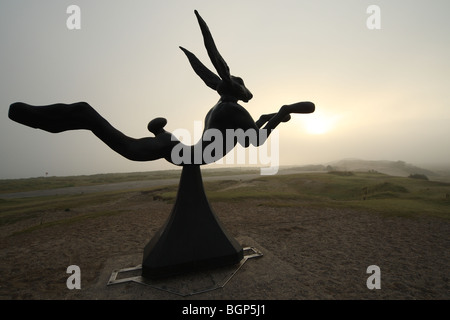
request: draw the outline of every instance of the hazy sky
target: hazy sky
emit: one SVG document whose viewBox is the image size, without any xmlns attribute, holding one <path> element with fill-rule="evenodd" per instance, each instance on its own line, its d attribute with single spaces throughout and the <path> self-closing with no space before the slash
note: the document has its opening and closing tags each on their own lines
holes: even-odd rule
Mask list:
<svg viewBox="0 0 450 320">
<path fill-rule="evenodd" d="M 127 135 L 137 138 L 151 135 L 147 130 L 147 122 L 160 116 L 168 118 L 167 131 L 183 128 L 194 131 L 194 121 L 201 121 L 219 97 L 196 76 L 178 45 L 189 49 L 212 69 L 193 10 L 197 9 L 209 25 L 219 50 L 230 66 L 231 73 L 242 77 L 255 97 L 247 104 L 242 103 L 256 120 L 261 114 L 276 112 L 281 105 L 308 100 L 316 103 L 316 113 L 309 115 L 294 115 L 291 121 L 279 126 L 279 156 L 281 165 L 320 163 L 347 158 L 378 160 L 403 160 L 410 163 L 447 163 L 450 156 L 450 0 L 402 0 L 390 1 L 370 0 L 306 0 L 150 1 L 146 0 L 88 1 L 38 1 L 2 0 L 0 4 L 0 82 L 0 178 L 14 178 L 44 176 L 45 172 L 57 176 L 153 170 L 175 168 L 164 160 L 143 163 L 130 161 L 115 153 L 89 131 L 72 131 L 54 134 L 24 126 L 10 120 L 7 115 L 10 103 L 20 101 L 38 105 L 86 101 L 113 125 Z M 69 30 L 66 25 L 68 5 L 77 4 L 81 10 L 81 30 Z M 380 7 L 381 29 L 369 29 L 366 22 L 372 16 L 366 10 L 371 4 Z"/>
</svg>

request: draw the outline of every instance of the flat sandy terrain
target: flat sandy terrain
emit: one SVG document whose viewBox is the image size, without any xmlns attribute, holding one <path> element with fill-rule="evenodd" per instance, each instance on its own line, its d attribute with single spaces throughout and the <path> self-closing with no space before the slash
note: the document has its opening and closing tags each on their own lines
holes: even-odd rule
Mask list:
<svg viewBox="0 0 450 320">
<path fill-rule="evenodd" d="M 224 226 L 243 246 L 253 246 L 264 254 L 262 258 L 249 259 L 223 288 L 186 297 L 132 282 L 107 286 L 112 270 L 135 266 L 141 263 L 143 248 L 168 217 L 173 204 L 155 200 L 148 193 L 136 191 L 111 198 L 103 203 L 81 209 L 50 211 L 36 221 L 28 220 L 3 226 L 0 230 L 0 299 L 262 299 L 450 299 L 450 224 L 448 220 L 437 218 L 414 218 L 388 217 L 358 210 L 317 208 L 307 206 L 283 207 L 261 206 L 259 200 L 248 200 L 236 202 L 215 202 L 211 205 Z M 188 293 L 217 280 L 217 270 L 204 275 L 189 275 L 177 279 L 175 286 Z M 56 220 L 63 216 L 77 216 L 88 213 L 103 212 L 114 209 L 115 214 L 77 220 L 69 225 L 57 224 L 27 232 L 13 234 L 27 226 Z M 65 284 L 69 275 L 65 272 L 69 265 L 78 265 L 81 270 L 81 290 L 69 290 Z M 381 289 L 369 290 L 365 282 L 370 275 L 366 271 L 369 265 L 378 265 L 381 271 Z M 170 287 L 175 281 L 166 280 L 156 285 Z"/>
</svg>

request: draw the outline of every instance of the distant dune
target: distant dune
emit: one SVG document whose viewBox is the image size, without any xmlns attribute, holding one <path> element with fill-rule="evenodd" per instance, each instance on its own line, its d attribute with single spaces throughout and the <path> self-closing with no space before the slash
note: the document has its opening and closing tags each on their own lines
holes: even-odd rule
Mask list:
<svg viewBox="0 0 450 320">
<path fill-rule="evenodd" d="M 340 160 L 323 164 L 308 165 L 293 167 L 282 167 L 281 170 L 290 172 L 301 171 L 342 171 L 363 172 L 374 171 L 385 174 L 395 176 L 407 177 L 412 174 L 422 174 L 426 176 L 431 180 L 444 181 L 450 181 L 450 168 L 428 169 L 401 161 L 375 160 L 347 159 Z"/>
<path fill-rule="evenodd" d="M 415 166 L 416 165 L 409 164 L 403 161 L 394 161 L 380 160 L 376 161 L 372 160 L 348 159 L 344 159 L 329 164 L 334 170 L 347 171 L 365 171 L 374 170 L 378 172 L 390 175 L 406 177 L 412 174 L 423 174 L 429 177 L 437 176 L 437 174 L 433 171 Z"/>
</svg>

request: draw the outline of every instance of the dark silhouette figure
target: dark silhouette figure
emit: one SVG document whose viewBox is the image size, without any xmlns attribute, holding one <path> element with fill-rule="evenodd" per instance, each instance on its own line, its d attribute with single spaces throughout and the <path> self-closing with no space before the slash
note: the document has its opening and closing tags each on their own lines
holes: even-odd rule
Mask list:
<svg viewBox="0 0 450 320">
<path fill-rule="evenodd" d="M 128 159 L 136 161 L 149 161 L 163 158 L 172 163 L 171 154 L 172 148 L 180 142 L 170 133 L 164 130 L 167 120 L 163 118 L 153 119 L 148 125 L 148 129 L 156 136 L 136 139 L 127 136 L 115 128 L 86 102 L 80 102 L 72 104 L 56 104 L 44 106 L 33 106 L 19 102 L 10 105 L 9 117 L 13 120 L 28 126 L 45 130 L 54 133 L 70 130 L 84 129 L 89 130 L 115 151 Z M 225 138 L 226 129 L 240 129 L 245 130 L 252 129 L 258 132 L 261 128 L 267 131 L 267 135 L 282 122 L 289 121 L 291 113 L 312 113 L 316 107 L 310 102 L 303 102 L 282 106 L 277 113 L 263 115 L 255 122 L 246 109 L 237 103 L 239 101 L 248 102 L 253 96 L 250 91 L 246 88 L 242 79 L 231 75 L 229 67 L 221 56 L 216 47 L 208 27 L 197 11 L 195 11 L 204 39 L 205 46 L 212 62 L 219 75 L 219 77 L 202 64 L 194 54 L 181 47 L 197 75 L 204 81 L 206 85 L 219 93 L 220 99 L 216 105 L 210 109 L 205 118 L 204 130 L 213 129 L 219 130 Z M 229 151 L 225 142 L 221 156 L 225 156 L 235 144 L 228 144 Z M 208 139 L 203 139 L 198 143 L 202 143 L 202 149 L 208 146 Z M 266 142 L 257 140 L 257 146 Z M 189 164 L 195 164 L 192 158 Z M 190 152 L 193 158 L 195 152 Z M 214 157 L 213 161 L 220 160 Z"/>
<path fill-rule="evenodd" d="M 150 277 L 165 275 L 202 266 L 215 266 L 239 262 L 243 255 L 242 249 L 233 238 L 229 236 L 219 222 L 210 208 L 204 192 L 199 166 L 207 163 L 202 157 L 201 163 L 195 163 L 194 158 L 195 152 L 191 152 L 190 162 L 174 163 L 172 156 L 172 149 L 180 143 L 171 133 L 163 129 L 167 122 L 166 118 L 156 118 L 149 122 L 147 129 L 156 136 L 137 139 L 127 136 L 115 128 L 86 102 L 67 104 L 60 103 L 46 106 L 35 106 L 18 102 L 11 105 L 9 111 L 10 119 L 28 126 L 45 130 L 52 133 L 83 129 L 92 131 L 95 135 L 116 152 L 131 160 L 138 161 L 150 161 L 163 158 L 172 163 L 182 165 L 183 169 L 176 203 L 169 219 L 161 231 L 144 249 L 143 275 Z M 254 96 L 245 86 L 241 78 L 231 75 L 229 67 L 218 51 L 208 27 L 196 10 L 195 12 L 209 57 L 218 74 L 212 73 L 195 55 L 181 46 L 196 74 L 204 81 L 207 86 L 219 93 L 220 98 L 216 105 L 210 109 L 205 118 L 203 136 L 208 129 L 218 130 L 226 138 L 226 130 L 267 130 L 265 135 L 257 135 L 257 141 L 248 141 L 237 139 L 231 143 L 223 143 L 223 150 L 215 158 L 209 159 L 209 163 L 216 161 L 227 154 L 239 141 L 245 148 L 251 144 L 258 146 L 263 144 L 272 131 L 282 122 L 290 121 L 290 113 L 312 113 L 315 109 L 313 102 L 301 102 L 289 105 L 284 105 L 275 113 L 263 115 L 255 122 L 246 109 L 236 102 L 240 101 L 247 102 Z M 209 145 L 211 139 L 200 139 L 201 151 Z M 186 147 L 194 151 L 195 145 Z"/>
</svg>

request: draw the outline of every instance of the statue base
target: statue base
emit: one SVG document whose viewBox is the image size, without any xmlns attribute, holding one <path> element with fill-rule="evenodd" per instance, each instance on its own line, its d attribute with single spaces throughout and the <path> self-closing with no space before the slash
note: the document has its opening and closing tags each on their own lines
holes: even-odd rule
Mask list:
<svg viewBox="0 0 450 320">
<path fill-rule="evenodd" d="M 154 279 L 145 278 L 141 276 L 142 270 L 142 265 L 115 270 L 111 274 L 110 278 L 107 284 L 108 286 L 122 284 L 131 282 L 174 294 L 184 297 L 205 293 L 225 287 L 249 259 L 262 257 L 263 255 L 259 250 L 253 247 L 247 247 L 243 249 L 244 251 L 244 257 L 237 265 L 226 266 L 198 272 L 186 273 L 168 278 Z"/>
<path fill-rule="evenodd" d="M 237 264 L 244 258 L 243 248 L 239 244 L 224 228 L 210 206 L 205 193 L 199 165 L 184 165 L 182 171 L 176 201 L 168 219 L 160 230 L 145 247 L 143 256 L 142 269 L 142 277 L 152 279 L 166 277 L 197 270 Z"/>
</svg>

